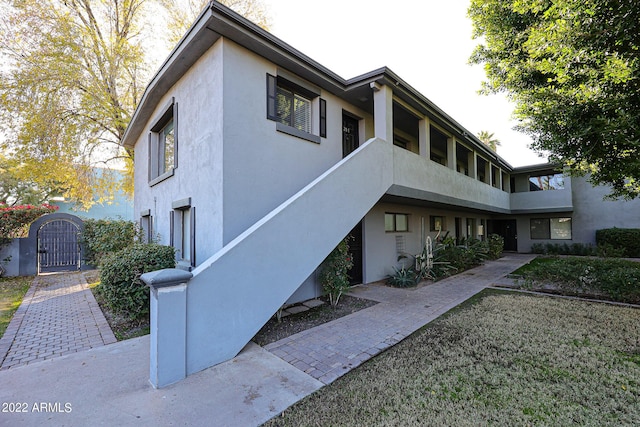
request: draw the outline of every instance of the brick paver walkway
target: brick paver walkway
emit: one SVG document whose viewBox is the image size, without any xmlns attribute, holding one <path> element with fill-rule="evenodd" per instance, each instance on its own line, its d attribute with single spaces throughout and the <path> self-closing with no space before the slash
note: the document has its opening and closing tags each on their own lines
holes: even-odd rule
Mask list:
<svg viewBox="0 0 640 427">
<path fill-rule="evenodd" d="M 444 280 L 415 289 L 399 289 L 381 285 L 369 285 L 356 288 L 351 294 L 357 297 L 371 299 L 379 302 L 379 304 L 325 324 L 299 333 L 267 345 L 264 348 L 292 365 L 324 383 L 328 384 L 375 355 L 397 343 L 412 333 L 457 305 L 499 280 L 505 275 L 533 259 L 535 255 L 512 254 Z"/>
<path fill-rule="evenodd" d="M 14 367 L 60 356 L 116 342 L 116 339 L 86 282 L 82 272 L 42 275 L 36 277 L 0 342 L 0 371 Z"/>
</svg>

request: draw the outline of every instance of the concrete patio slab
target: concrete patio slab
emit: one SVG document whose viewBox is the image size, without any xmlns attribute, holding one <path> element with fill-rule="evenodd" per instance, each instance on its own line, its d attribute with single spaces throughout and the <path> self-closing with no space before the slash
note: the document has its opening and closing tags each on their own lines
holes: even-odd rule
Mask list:
<svg viewBox="0 0 640 427">
<path fill-rule="evenodd" d="M 200 426 L 253 426 L 263 423 L 307 395 L 320 388 L 323 384 L 254 344 L 250 344 L 234 359 L 193 375 L 178 383 L 159 390 L 153 389 L 148 381 L 149 361 L 149 336 L 126 341 L 0 372 L 0 403 L 14 404 L 9 413 L 0 413 L 0 425 L 23 426 L 61 425 L 68 426 L 138 426 L 142 425 L 157 426 L 179 425 Z"/>
</svg>

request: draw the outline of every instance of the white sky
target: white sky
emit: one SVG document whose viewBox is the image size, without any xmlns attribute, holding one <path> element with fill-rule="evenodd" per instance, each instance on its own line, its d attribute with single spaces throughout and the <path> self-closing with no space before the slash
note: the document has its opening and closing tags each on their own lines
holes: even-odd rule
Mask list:
<svg viewBox="0 0 640 427">
<path fill-rule="evenodd" d="M 477 93 L 485 76 L 481 66 L 470 66 L 467 62 L 477 41 L 471 39 L 472 25 L 466 14 L 468 0 L 270 0 L 264 0 L 272 22 L 271 33 L 337 74 L 348 79 L 384 66 L 388 67 L 462 125 L 475 134 L 482 130 L 493 132 L 502 145 L 498 147 L 498 153 L 514 167 L 546 162 L 527 147 L 531 138 L 512 129 L 516 122 L 510 119 L 514 107 L 501 95 L 482 96 Z"/>
</svg>

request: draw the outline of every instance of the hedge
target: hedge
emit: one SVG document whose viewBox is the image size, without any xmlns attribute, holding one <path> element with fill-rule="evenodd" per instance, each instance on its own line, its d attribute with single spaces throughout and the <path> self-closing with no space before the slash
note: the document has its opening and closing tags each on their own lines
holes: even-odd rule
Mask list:
<svg viewBox="0 0 640 427">
<path fill-rule="evenodd" d="M 85 220 L 81 238 L 85 251 L 85 263 L 92 265 L 99 266 L 105 256 L 116 252 L 133 245 L 139 237 L 139 227 L 135 222 L 118 219 L 88 219 Z"/>
<path fill-rule="evenodd" d="M 149 312 L 149 288 L 139 280 L 140 275 L 146 272 L 175 267 L 175 248 L 152 243 L 148 244 L 137 243 L 129 247 L 104 257 L 101 266 L 101 282 L 98 289 L 114 312 L 127 317 L 132 320 L 144 318 Z"/>
<path fill-rule="evenodd" d="M 617 249 L 624 249 L 624 256 L 636 258 L 640 256 L 640 229 L 634 229 L 618 228 L 614 227 L 609 229 L 601 229 L 596 231 L 596 242 L 598 246 L 609 245 Z"/>
</svg>

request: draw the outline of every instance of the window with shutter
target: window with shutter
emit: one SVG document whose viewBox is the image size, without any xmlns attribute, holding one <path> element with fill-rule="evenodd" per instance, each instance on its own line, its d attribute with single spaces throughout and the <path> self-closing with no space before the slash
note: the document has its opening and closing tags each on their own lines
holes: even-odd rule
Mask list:
<svg viewBox="0 0 640 427">
<path fill-rule="evenodd" d="M 290 134 L 314 141 L 315 142 L 320 142 L 318 136 L 313 134 L 313 109 L 314 99 L 319 98 L 318 95 L 294 83 L 278 77 L 267 74 L 267 118 L 281 124 L 293 129 L 293 132 L 289 132 L 282 128 L 277 128 Z M 326 137 L 326 101 L 320 98 L 316 107 L 319 111 L 319 119 L 320 127 L 319 131 L 320 137 Z"/>
</svg>

